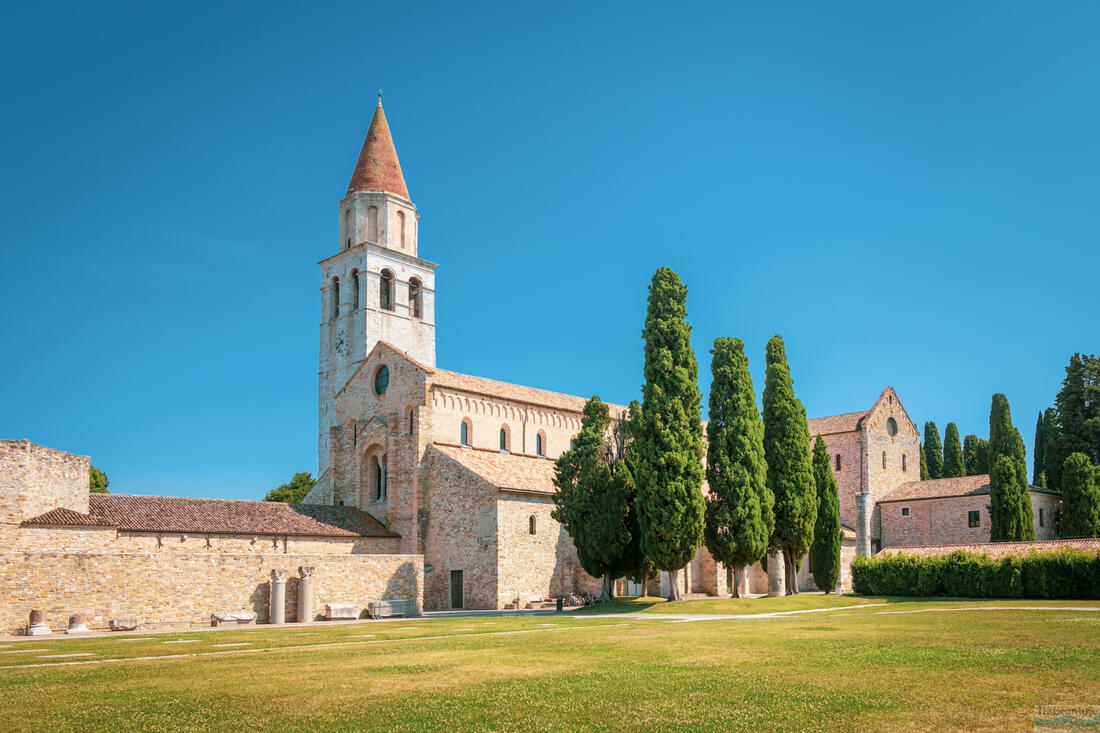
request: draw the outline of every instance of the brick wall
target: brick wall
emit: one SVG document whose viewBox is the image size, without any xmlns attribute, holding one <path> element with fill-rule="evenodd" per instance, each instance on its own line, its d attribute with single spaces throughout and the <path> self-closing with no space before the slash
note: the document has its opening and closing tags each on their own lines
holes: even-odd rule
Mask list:
<svg viewBox="0 0 1100 733">
<path fill-rule="evenodd" d="M 881 503 L 879 508 L 881 512 L 883 547 L 984 543 L 990 541 L 989 494 L 971 496 L 950 497 Z M 1056 538 L 1054 519 L 1060 500 L 1056 495 L 1033 492 L 1031 496 L 1037 540 L 1047 540 Z M 979 527 L 969 527 L 969 511 L 979 511 Z M 1039 523 L 1039 508 L 1043 508 L 1043 527 Z M 903 516 L 902 509 L 908 509 L 908 516 Z"/>
<path fill-rule="evenodd" d="M 341 555 L 333 554 L 237 555 L 214 553 L 132 553 L 0 552 L 0 614 L 0 631 L 19 634 L 25 626 L 31 609 L 43 610 L 46 623 L 55 630 L 64 629 L 71 613 L 86 612 L 90 629 L 105 628 L 110 618 L 135 617 L 146 625 L 209 625 L 211 612 L 255 610 L 261 623 L 268 619 L 271 569 L 288 569 L 286 620 L 296 620 L 298 566 L 314 566 L 314 611 L 322 615 L 325 603 L 352 602 L 364 606 L 370 600 L 403 598 L 417 600 L 418 609 L 422 604 L 422 558 L 414 555 Z"/>
</svg>

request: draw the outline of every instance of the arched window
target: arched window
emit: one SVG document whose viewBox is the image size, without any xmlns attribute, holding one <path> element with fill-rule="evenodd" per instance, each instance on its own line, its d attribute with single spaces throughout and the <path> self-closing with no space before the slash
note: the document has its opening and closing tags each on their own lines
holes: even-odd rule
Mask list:
<svg viewBox="0 0 1100 733">
<path fill-rule="evenodd" d="M 394 277 L 392 271 L 385 269 L 381 271 L 379 296 L 380 307 L 385 310 L 393 311 L 393 283 Z"/>
<path fill-rule="evenodd" d="M 841 454 L 835 454 L 835 470 L 840 472 L 842 463 Z"/>
<path fill-rule="evenodd" d="M 387 488 L 387 460 L 385 454 L 380 457 L 373 455 L 370 459 L 370 474 L 371 488 L 374 500 L 377 502 L 385 501 Z"/>
<path fill-rule="evenodd" d="M 335 318 L 339 316 L 340 299 L 340 289 L 338 277 L 333 277 L 331 282 L 332 290 L 332 318 Z"/>
<path fill-rule="evenodd" d="M 905 454 L 903 454 L 902 459 L 902 463 L 901 463 L 903 471 L 907 471 L 907 458 Z"/>
<path fill-rule="evenodd" d="M 411 316 L 417 318 L 421 318 L 421 281 L 414 277 L 409 280 L 408 290 L 409 304 L 409 311 Z"/>
<path fill-rule="evenodd" d="M 536 437 L 536 455 L 541 456 L 545 456 L 545 438 L 543 433 L 540 430 Z"/>
<path fill-rule="evenodd" d="M 354 310 L 358 310 L 360 303 L 360 277 L 357 269 L 353 269 L 351 273 L 351 286 L 353 291 L 351 300 Z"/>
<path fill-rule="evenodd" d="M 352 239 L 350 215 L 351 213 L 349 208 L 344 213 L 344 231 L 346 239 L 345 249 L 350 248 L 352 243 Z"/>
<path fill-rule="evenodd" d="M 460 428 L 460 443 L 464 446 L 470 446 L 471 442 L 471 422 L 468 418 L 464 418 L 461 423 Z"/>
<path fill-rule="evenodd" d="M 529 534 L 534 535 L 536 534 L 537 526 L 536 521 L 537 523 L 536 516 L 532 514 L 529 518 Z"/>
<path fill-rule="evenodd" d="M 399 231 L 399 242 L 402 249 L 406 248 L 406 216 L 404 211 L 397 211 Z"/>
<path fill-rule="evenodd" d="M 378 235 L 378 209 L 374 206 L 369 206 L 367 213 L 367 241 L 376 242 Z"/>
<path fill-rule="evenodd" d="M 502 425 L 499 434 L 499 447 L 501 451 L 510 451 L 510 435 L 508 425 Z"/>
<path fill-rule="evenodd" d="M 883 451 L 882 454 L 882 468 L 887 468 L 887 455 L 885 451 Z"/>
</svg>

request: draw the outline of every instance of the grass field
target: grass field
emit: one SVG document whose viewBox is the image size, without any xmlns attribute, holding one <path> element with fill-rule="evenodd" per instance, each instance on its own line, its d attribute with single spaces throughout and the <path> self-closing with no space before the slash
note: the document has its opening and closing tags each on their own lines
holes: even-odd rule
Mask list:
<svg viewBox="0 0 1100 733">
<path fill-rule="evenodd" d="M 804 596 L 797 598 L 666 602 L 626 601 L 599 615 L 453 618 L 95 638 L 50 637 L 0 642 L 0 717 L 4 730 L 254 730 L 659 729 L 728 730 L 947 729 L 1030 730 L 1036 705 L 1100 705 L 1100 613 L 1077 610 L 1026 610 L 1030 607 L 1082 609 L 1100 604 L 1085 602 L 915 600 Z M 759 614 L 827 607 L 821 612 L 769 617 L 685 620 L 660 614 Z"/>
</svg>

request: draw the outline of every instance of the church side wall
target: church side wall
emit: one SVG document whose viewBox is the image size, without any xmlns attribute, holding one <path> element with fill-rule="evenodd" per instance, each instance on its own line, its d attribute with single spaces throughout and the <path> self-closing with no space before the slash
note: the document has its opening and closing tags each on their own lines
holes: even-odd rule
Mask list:
<svg viewBox="0 0 1100 733">
<path fill-rule="evenodd" d="M 325 603 L 355 603 L 364 608 L 371 599 L 414 599 L 422 607 L 422 558 L 414 555 L 348 555 L 326 554 L 245 555 L 212 553 L 0 552 L 0 587 L 7 589 L 0 597 L 0 631 L 21 634 L 32 608 L 44 611 L 46 624 L 56 631 L 65 629 L 69 615 L 79 612 L 87 613 L 89 629 L 105 629 L 112 618 L 134 617 L 147 627 L 187 624 L 209 626 L 211 613 L 242 610 L 256 611 L 260 623 L 268 621 L 271 570 L 289 570 L 286 592 L 286 620 L 297 621 L 298 566 L 314 567 L 314 612 L 323 615 Z"/>
<path fill-rule="evenodd" d="M 889 502 L 881 504 L 883 547 L 967 544 L 985 543 L 990 541 L 989 494 Z M 1056 539 L 1054 517 L 1061 501 L 1057 495 L 1033 492 L 1031 498 L 1037 540 Z M 979 526 L 969 527 L 969 511 L 979 511 Z M 1043 527 L 1039 523 L 1039 508 L 1043 508 Z M 902 516 L 902 509 L 908 509 L 908 515 Z"/>
<path fill-rule="evenodd" d="M 429 451 L 425 460 L 425 469 L 430 472 L 430 486 L 427 497 L 424 564 L 432 569 L 425 576 L 424 603 L 427 610 L 451 609 L 449 593 L 451 570 L 463 570 L 465 609 L 493 609 L 497 607 L 497 567 L 496 506 L 497 488 L 437 451 Z"/>
<path fill-rule="evenodd" d="M 921 436 L 902 408 L 898 399 L 888 391 L 885 399 L 881 397 L 864 422 L 866 452 L 863 459 L 868 489 L 874 509 L 871 520 L 872 550 L 882 547 L 881 508 L 876 503 L 894 489 L 907 482 L 920 480 L 919 453 Z M 896 435 L 890 436 L 886 424 L 891 417 L 895 419 L 898 427 Z"/>
<path fill-rule="evenodd" d="M 838 433 L 821 436 L 827 445 L 830 458 L 830 464 L 838 485 L 840 512 L 840 520 L 842 524 L 855 529 L 857 518 L 855 494 L 862 492 L 861 459 L 861 447 L 860 432 Z M 840 470 L 837 469 L 837 455 L 840 455 Z M 811 435 L 811 448 L 817 435 Z"/>
<path fill-rule="evenodd" d="M 521 609 L 528 601 L 602 589 L 602 581 L 587 574 L 580 565 L 573 542 L 567 532 L 551 515 L 554 505 L 550 496 L 533 496 L 502 492 L 497 503 L 498 588 L 497 601 L 498 607 L 518 601 Z M 535 531 L 531 533 L 532 517 Z"/>
<path fill-rule="evenodd" d="M 5 549 L 38 552 L 54 551 L 67 552 L 107 552 L 177 554 L 227 554 L 276 555 L 299 554 L 394 554 L 400 552 L 400 538 L 291 537 L 264 535 L 226 535 L 218 534 L 119 532 L 114 527 L 99 528 L 24 527 L 18 529 Z"/>
<path fill-rule="evenodd" d="M 493 450 L 500 450 L 500 429 L 506 425 L 509 436 L 509 451 L 513 453 L 536 455 L 536 435 L 541 431 L 545 436 L 544 450 L 547 458 L 555 459 L 569 447 L 570 440 L 580 429 L 580 414 L 575 413 L 532 407 L 513 402 L 437 388 L 432 389 L 435 441 L 459 444 L 461 424 L 464 419 L 471 420 L 470 443 L 472 447 Z"/>
</svg>

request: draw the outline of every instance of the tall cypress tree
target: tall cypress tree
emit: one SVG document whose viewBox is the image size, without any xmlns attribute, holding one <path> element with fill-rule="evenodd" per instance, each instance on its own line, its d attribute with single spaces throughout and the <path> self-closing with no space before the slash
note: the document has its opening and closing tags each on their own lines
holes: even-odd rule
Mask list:
<svg viewBox="0 0 1100 733">
<path fill-rule="evenodd" d="M 817 493 L 818 509 L 814 529 L 814 534 L 809 556 L 810 568 L 818 588 L 828 593 L 834 589 L 839 578 L 842 537 L 839 514 L 839 500 L 837 483 L 830 466 L 830 458 L 827 447 L 822 437 L 817 435 L 813 450 L 812 467 Z"/>
<path fill-rule="evenodd" d="M 987 441 L 971 434 L 964 438 L 964 460 L 966 468 L 966 475 L 981 475 L 990 473 L 989 460 L 989 446 Z"/>
<path fill-rule="evenodd" d="M 585 405 L 580 432 L 575 436 L 572 448 L 557 458 L 553 516 L 566 530 L 572 539 L 581 565 L 589 575 L 603 578 L 602 599 L 609 600 L 613 595 L 613 581 L 624 572 L 625 556 L 631 543 L 630 519 L 633 485 L 625 465 L 613 477 L 609 460 L 611 456 L 606 440 L 610 419 L 608 406 L 595 395 Z"/>
<path fill-rule="evenodd" d="M 931 479 L 928 471 L 927 462 L 924 445 L 921 441 L 919 451 L 920 473 L 920 480 L 925 481 Z"/>
<path fill-rule="evenodd" d="M 1041 485 L 1045 484 L 1045 463 L 1047 436 L 1045 432 L 1046 424 L 1044 418 L 1044 412 L 1040 410 L 1037 417 L 1033 447 L 1033 462 L 1032 483 L 1036 485 Z"/>
<path fill-rule="evenodd" d="M 944 447 L 943 478 L 961 477 L 966 475 L 964 456 L 957 425 L 950 421 L 945 428 L 944 439 Z"/>
<path fill-rule="evenodd" d="M 1087 455 L 1080 453 L 1072 453 L 1064 463 L 1062 477 L 1062 535 L 1067 538 L 1083 538 L 1100 537 L 1100 471 L 1092 465 Z"/>
<path fill-rule="evenodd" d="M 1060 489 L 1061 475 L 1065 460 L 1071 454 L 1077 452 L 1084 453 L 1095 464 L 1100 464 L 1100 359 L 1095 355 L 1078 354 L 1072 356 L 1065 370 L 1066 374 L 1055 400 L 1053 426 L 1048 437 L 1045 460 L 1048 484 L 1051 488 Z"/>
<path fill-rule="evenodd" d="M 990 493 L 991 540 L 995 541 L 1006 540 L 1034 540 L 1034 522 L 1026 471 L 1026 453 L 1022 437 L 1012 423 L 1009 404 L 1006 395 L 998 393 L 993 396 L 991 402 L 989 450 L 992 467 L 990 474 Z"/>
<path fill-rule="evenodd" d="M 923 443 L 928 474 L 931 479 L 938 479 L 943 477 L 943 449 L 938 428 L 934 422 L 929 421 L 924 424 L 924 439 Z"/>
<path fill-rule="evenodd" d="M 638 517 L 642 534 L 641 551 L 660 570 L 669 571 L 671 600 L 680 598 L 678 571 L 691 561 L 702 540 L 705 504 L 701 489 L 704 470 L 702 441 L 701 398 L 697 382 L 697 362 L 690 343 L 690 328 L 686 322 L 686 288 L 672 269 L 662 267 L 657 270 L 651 282 L 643 338 L 645 342 L 643 399 L 632 461 L 637 489 Z"/>
<path fill-rule="evenodd" d="M 769 548 L 783 551 L 787 594 L 797 594 L 797 569 L 811 543 L 817 511 L 816 491 L 810 457 L 809 436 L 804 407 L 795 395 L 782 338 L 776 334 L 767 344 L 765 388 L 763 394 L 764 447 L 767 464 L 767 484 L 774 498 L 775 523 Z"/>
<path fill-rule="evenodd" d="M 706 476 L 710 491 L 706 506 L 704 540 L 714 559 L 733 569 L 732 597 L 739 597 L 744 567 L 763 560 L 770 536 L 764 513 L 771 515 L 772 499 L 766 485 L 766 468 L 763 443 L 763 427 L 756 400 L 743 341 L 732 338 L 716 338 L 712 352 L 711 370 L 713 377 L 710 390 Z"/>
</svg>

